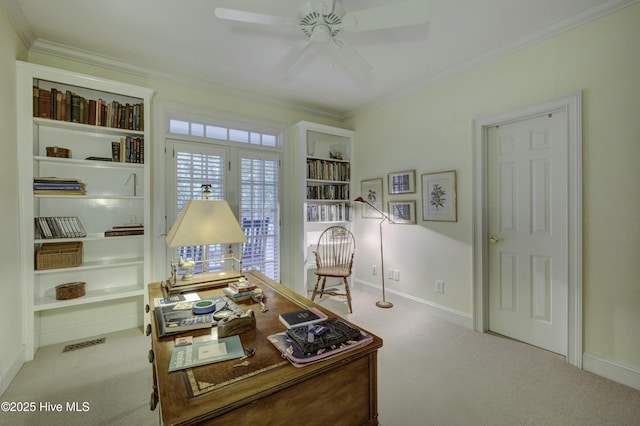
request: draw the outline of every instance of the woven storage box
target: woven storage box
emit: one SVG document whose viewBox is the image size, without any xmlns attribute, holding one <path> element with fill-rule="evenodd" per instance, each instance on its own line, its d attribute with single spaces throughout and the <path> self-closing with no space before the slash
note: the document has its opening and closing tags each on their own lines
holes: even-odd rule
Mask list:
<svg viewBox="0 0 640 426">
<path fill-rule="evenodd" d="M 67 300 L 76 298 L 84 296 L 86 293 L 85 288 L 87 283 L 83 282 L 72 282 L 59 285 L 55 287 L 56 295 L 56 300 Z"/>
<path fill-rule="evenodd" d="M 35 262 L 36 270 L 42 270 L 62 268 L 73 267 L 78 266 L 82 264 L 82 258 L 83 246 L 82 242 L 66 242 L 64 243 L 45 243 L 37 250 Z"/>
<path fill-rule="evenodd" d="M 46 155 L 49 157 L 70 158 L 71 158 L 71 152 L 69 149 L 63 148 L 56 146 L 52 146 L 54 147 L 46 147 Z"/>
</svg>

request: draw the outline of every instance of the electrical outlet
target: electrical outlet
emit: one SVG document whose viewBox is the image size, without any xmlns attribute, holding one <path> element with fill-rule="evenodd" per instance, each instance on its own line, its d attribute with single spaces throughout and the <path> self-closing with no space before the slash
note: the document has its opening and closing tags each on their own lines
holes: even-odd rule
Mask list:
<svg viewBox="0 0 640 426">
<path fill-rule="evenodd" d="M 387 278 L 391 280 L 393 280 L 393 269 L 389 268 L 387 270 Z"/>
<path fill-rule="evenodd" d="M 400 280 L 399 270 L 393 270 L 393 280 L 398 281 Z"/>
<path fill-rule="evenodd" d="M 377 275 L 377 267 L 376 265 L 372 265 L 372 274 L 373 276 Z"/>
<path fill-rule="evenodd" d="M 435 291 L 438 293 L 444 293 L 444 281 L 438 280 L 436 280 L 435 283 Z"/>
</svg>

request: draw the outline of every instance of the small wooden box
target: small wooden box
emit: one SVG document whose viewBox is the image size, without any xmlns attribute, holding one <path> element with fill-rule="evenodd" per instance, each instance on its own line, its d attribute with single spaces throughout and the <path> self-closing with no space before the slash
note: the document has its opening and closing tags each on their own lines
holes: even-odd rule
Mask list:
<svg viewBox="0 0 640 426">
<path fill-rule="evenodd" d="M 63 268 L 79 266 L 82 264 L 83 242 L 75 242 L 53 243 L 45 243 L 36 251 L 35 266 L 35 270 L 42 270 Z"/>
<path fill-rule="evenodd" d="M 62 284 L 55 287 L 56 293 L 56 300 L 65 300 L 74 299 L 85 295 L 86 291 L 86 282 L 71 282 L 69 283 Z"/>
<path fill-rule="evenodd" d="M 46 147 L 46 155 L 49 157 L 70 158 L 71 158 L 71 152 L 69 149 L 63 148 L 56 146 L 52 146 L 54 147 Z"/>
</svg>

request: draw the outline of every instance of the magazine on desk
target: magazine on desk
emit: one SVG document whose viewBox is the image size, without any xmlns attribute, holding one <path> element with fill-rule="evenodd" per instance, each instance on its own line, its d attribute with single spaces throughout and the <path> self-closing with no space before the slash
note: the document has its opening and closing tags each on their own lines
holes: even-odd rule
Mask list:
<svg viewBox="0 0 640 426">
<path fill-rule="evenodd" d="M 222 319 L 230 315 L 243 315 L 244 311 L 235 304 L 232 300 L 225 296 L 217 296 L 206 300 L 210 300 L 215 303 L 215 307 L 211 313 L 194 314 L 193 309 L 194 303 L 200 303 L 200 301 L 184 301 L 170 304 L 155 306 L 154 313 L 159 337 L 164 337 L 197 329 L 210 328 L 217 324 L 218 320 Z"/>
<path fill-rule="evenodd" d="M 244 356 L 244 350 L 238 335 L 213 340 L 208 336 L 202 336 L 193 339 L 185 344 L 175 345 L 172 354 L 169 366 L 170 372 L 231 359 L 240 358 Z"/>
</svg>

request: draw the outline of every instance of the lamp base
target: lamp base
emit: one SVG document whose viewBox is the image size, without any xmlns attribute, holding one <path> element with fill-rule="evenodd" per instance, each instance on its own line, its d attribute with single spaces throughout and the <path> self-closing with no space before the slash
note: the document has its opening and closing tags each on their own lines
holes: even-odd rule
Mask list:
<svg viewBox="0 0 640 426">
<path fill-rule="evenodd" d="M 376 306 L 377 306 L 381 308 L 389 308 L 393 307 L 393 304 L 391 302 L 383 300 L 376 302 Z"/>
</svg>

